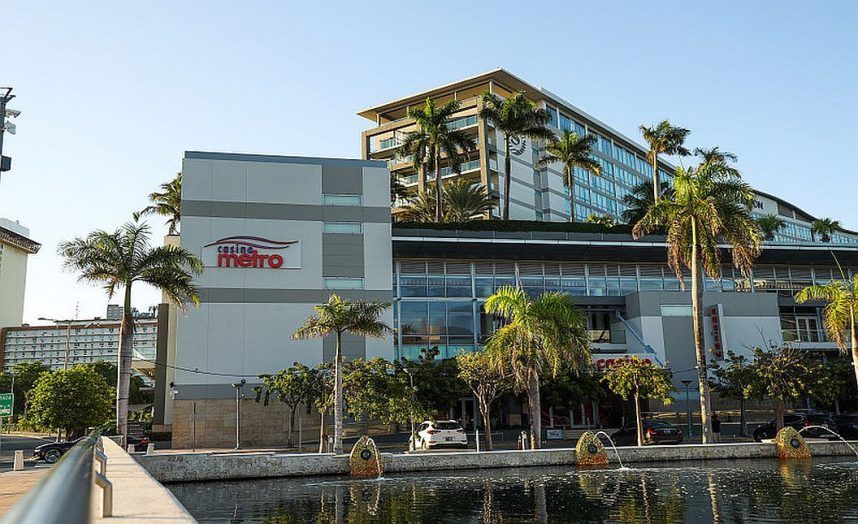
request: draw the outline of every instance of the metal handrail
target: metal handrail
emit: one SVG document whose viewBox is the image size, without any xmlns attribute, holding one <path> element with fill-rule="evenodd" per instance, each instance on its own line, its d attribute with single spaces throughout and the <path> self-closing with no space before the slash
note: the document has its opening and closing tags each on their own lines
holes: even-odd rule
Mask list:
<svg viewBox="0 0 858 524">
<path fill-rule="evenodd" d="M 69 450 L 44 478 L 0 520 L 0 524 L 87 524 L 90 520 L 92 487 L 95 482 L 104 489 L 103 516 L 110 516 L 112 512 L 112 487 L 104 475 L 106 468 L 106 457 L 100 449 L 100 431 L 96 430 Z M 94 472 L 93 459 L 100 461 L 100 472 Z"/>
</svg>

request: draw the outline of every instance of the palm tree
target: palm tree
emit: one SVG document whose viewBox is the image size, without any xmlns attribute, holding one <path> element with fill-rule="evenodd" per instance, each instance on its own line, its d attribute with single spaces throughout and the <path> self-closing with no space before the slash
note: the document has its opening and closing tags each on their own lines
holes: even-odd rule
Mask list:
<svg viewBox="0 0 858 524">
<path fill-rule="evenodd" d="M 443 222 L 465 222 L 483 217 L 493 206 L 494 202 L 482 184 L 474 184 L 462 178 L 458 178 L 446 184 L 443 196 Z M 406 221 L 421 222 L 430 222 L 435 218 L 436 204 L 435 189 L 431 187 L 424 193 L 418 193 L 411 198 L 401 215 Z"/>
<path fill-rule="evenodd" d="M 856 376 L 856 383 L 858 383 L 858 329 L 856 325 L 858 321 L 858 274 L 850 282 L 843 274 L 843 279 L 830 282 L 826 284 L 813 285 L 803 289 L 795 295 L 796 302 L 803 303 L 816 300 L 823 301 L 827 303 L 823 311 L 826 331 L 830 339 L 835 342 L 843 353 L 848 353 L 847 337 L 846 332 L 850 335 L 853 368 Z"/>
<path fill-rule="evenodd" d="M 573 132 L 565 130 L 561 138 L 555 137 L 549 140 L 545 147 L 545 154 L 537 162 L 537 168 L 544 168 L 559 161 L 563 167 L 563 183 L 565 187 L 571 188 L 573 174 L 575 167 L 587 170 L 597 176 L 601 176 L 601 165 L 591 156 L 592 147 L 596 140 L 596 136 L 590 135 L 580 136 Z"/>
<path fill-rule="evenodd" d="M 684 146 L 685 140 L 690 133 L 688 129 L 672 126 L 669 121 L 666 119 L 651 127 L 640 125 L 639 129 L 650 148 L 647 154 L 647 158 L 653 168 L 653 188 L 654 202 L 658 202 L 660 198 L 658 190 L 661 186 L 658 168 L 658 154 L 687 156 L 691 153 Z"/>
<path fill-rule="evenodd" d="M 166 223 L 169 227 L 168 235 L 174 235 L 178 234 L 178 227 L 181 217 L 182 174 L 180 171 L 172 181 L 160 185 L 162 192 L 152 192 L 148 198 L 153 204 L 145 208 L 134 215 L 135 222 L 139 217 L 151 214 L 163 216 L 168 218 Z"/>
<path fill-rule="evenodd" d="M 622 212 L 622 217 L 625 222 L 632 225 L 636 224 L 646 213 L 653 204 L 655 191 L 654 191 L 652 181 L 645 181 L 635 187 L 632 193 L 628 194 L 623 197 L 623 202 L 626 209 Z M 660 194 L 665 198 L 671 198 L 673 190 L 668 182 L 661 182 Z"/>
<path fill-rule="evenodd" d="M 841 229 L 841 225 L 839 221 L 828 218 L 813 220 L 811 227 L 812 239 L 827 243 L 831 242 L 834 234 Z"/>
<path fill-rule="evenodd" d="M 715 278 L 720 277 L 722 259 L 719 244 L 729 243 L 734 265 L 744 273 L 748 273 L 760 251 L 762 233 L 751 214 L 755 194 L 750 186 L 739 178 L 729 165 L 717 161 L 713 163 L 702 163 L 696 168 L 678 169 L 674 185 L 674 194 L 655 203 L 632 229 L 636 238 L 660 228 L 667 229 L 668 261 L 682 283 L 681 269 L 690 267 L 692 274 L 692 293 L 693 321 L 704 443 L 711 442 L 710 405 L 707 365 L 704 343 L 703 320 L 703 271 Z"/>
<path fill-rule="evenodd" d="M 481 118 L 489 122 L 499 132 L 503 134 L 504 150 L 504 166 L 505 172 L 502 219 L 509 220 L 511 173 L 511 142 L 515 139 L 529 138 L 533 140 L 542 139 L 550 140 L 555 137 L 554 133 L 545 126 L 550 120 L 550 114 L 544 109 L 536 108 L 533 102 L 524 96 L 524 92 L 517 92 L 505 100 L 490 92 L 485 92 L 482 98 L 483 106 L 479 113 Z"/>
<path fill-rule="evenodd" d="M 597 224 L 601 225 L 605 227 L 613 227 L 616 223 L 614 217 L 608 214 L 601 215 L 595 213 L 591 213 L 586 220 L 587 223 Z"/>
<path fill-rule="evenodd" d="M 378 318 L 390 304 L 373 301 L 348 301 L 333 293 L 326 303 L 313 306 L 316 313 L 308 318 L 292 335 L 292 339 L 323 338 L 329 335 L 336 335 L 336 347 L 334 359 L 334 438 L 333 449 L 335 454 L 341 454 L 343 450 L 342 442 L 343 434 L 343 401 L 342 338 L 345 332 L 366 337 L 382 338 L 391 331 L 390 327 Z"/>
<path fill-rule="evenodd" d="M 566 293 L 549 292 L 531 300 L 523 289 L 516 287 L 503 287 L 485 301 L 485 311 L 503 318 L 507 323 L 496 331 L 488 340 L 486 348 L 498 368 L 509 365 L 517 388 L 527 392 L 530 416 L 531 446 L 534 450 L 541 447 L 541 409 L 539 389 L 540 375 L 549 374 L 555 377 L 560 369 L 568 369 L 576 373 L 587 372 L 590 360 L 589 339 L 586 317 Z"/>
<path fill-rule="evenodd" d="M 783 229 L 786 225 L 786 221 L 774 214 L 767 214 L 756 219 L 758 225 L 766 241 L 773 241 L 779 231 Z"/>
<path fill-rule="evenodd" d="M 418 173 L 418 191 L 422 193 L 426 191 L 426 170 L 431 167 L 433 156 L 430 149 L 428 136 L 422 128 L 419 128 L 414 131 L 407 132 L 397 153 L 400 159 L 405 160 L 410 158 L 413 164 L 414 168 Z"/>
<path fill-rule="evenodd" d="M 449 129 L 449 125 L 452 115 L 458 111 L 461 105 L 459 101 L 454 100 L 446 103 L 440 107 L 436 107 L 435 101 L 428 97 L 423 108 L 409 109 L 408 116 L 416 121 L 417 130 L 406 135 L 404 143 L 410 153 L 414 154 L 415 164 L 419 161 L 421 151 L 431 159 L 435 175 L 436 201 L 436 222 L 442 222 L 443 192 L 441 177 L 441 167 L 442 156 L 446 157 L 453 172 L 459 172 L 463 158 L 463 154 L 468 154 L 475 146 L 475 141 L 460 129 Z"/>
<path fill-rule="evenodd" d="M 117 430 L 122 437 L 127 435 L 128 402 L 132 364 L 132 353 L 134 333 L 134 321 L 132 313 L 132 286 L 137 282 L 148 284 L 163 292 L 182 310 L 187 302 L 199 305 L 197 289 L 193 282 L 194 276 L 201 274 L 203 267 L 202 262 L 190 252 L 182 248 L 170 245 L 151 247 L 149 243 L 150 229 L 145 223 L 140 224 L 135 221 L 126 223 L 114 232 L 99 230 L 92 232 L 86 237 L 60 243 L 58 252 L 64 259 L 64 267 L 79 273 L 79 280 L 102 284 L 111 299 L 120 287 L 124 292 L 124 307 L 120 333 L 116 406 Z"/>
</svg>

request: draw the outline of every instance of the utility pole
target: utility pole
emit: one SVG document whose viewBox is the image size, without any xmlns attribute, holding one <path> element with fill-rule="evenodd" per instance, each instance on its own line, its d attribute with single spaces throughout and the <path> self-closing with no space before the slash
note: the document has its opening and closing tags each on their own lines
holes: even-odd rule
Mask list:
<svg viewBox="0 0 858 524">
<path fill-rule="evenodd" d="M 687 379 L 680 381 L 685 385 L 686 400 L 687 422 L 687 426 L 688 436 L 691 437 L 693 429 L 692 428 L 692 414 L 690 402 L 690 392 L 689 388 L 692 381 Z"/>
<path fill-rule="evenodd" d="M 232 384 L 236 391 L 236 444 L 235 448 L 237 451 L 240 447 L 240 438 L 241 416 L 240 405 L 241 391 L 242 387 L 246 384 L 246 380 L 242 378 L 240 382 Z"/>
<path fill-rule="evenodd" d="M 3 149 L 4 133 L 8 130 L 11 134 L 15 134 L 15 126 L 9 122 L 7 127 L 6 116 L 17 117 L 21 111 L 7 109 L 7 103 L 16 97 L 12 93 L 13 87 L 0 87 L 0 175 L 4 171 L 11 169 L 11 159 L 2 155 Z"/>
</svg>

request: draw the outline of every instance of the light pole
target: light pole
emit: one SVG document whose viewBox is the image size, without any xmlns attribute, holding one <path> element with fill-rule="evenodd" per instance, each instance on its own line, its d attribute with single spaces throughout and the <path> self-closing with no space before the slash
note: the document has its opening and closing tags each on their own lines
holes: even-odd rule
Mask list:
<svg viewBox="0 0 858 524">
<path fill-rule="evenodd" d="M 6 164 L 2 155 L 4 134 L 7 129 L 6 116 L 17 117 L 21 111 L 7 109 L 6 104 L 16 97 L 12 93 L 13 87 L 0 87 L 0 173 L 11 168 L 11 166 Z M 15 126 L 9 122 L 8 132 L 14 134 Z"/>
<path fill-rule="evenodd" d="M 246 383 L 246 379 L 241 379 L 241 381 L 237 383 L 233 383 L 232 385 L 236 390 L 236 444 L 235 448 L 237 451 L 240 447 L 240 436 L 241 416 L 240 405 L 241 389 Z"/>
<path fill-rule="evenodd" d="M 685 385 L 686 400 L 687 422 L 687 429 L 689 438 L 692 436 L 692 415 L 690 401 L 690 392 L 689 387 L 693 380 L 686 379 L 680 381 Z"/>
</svg>

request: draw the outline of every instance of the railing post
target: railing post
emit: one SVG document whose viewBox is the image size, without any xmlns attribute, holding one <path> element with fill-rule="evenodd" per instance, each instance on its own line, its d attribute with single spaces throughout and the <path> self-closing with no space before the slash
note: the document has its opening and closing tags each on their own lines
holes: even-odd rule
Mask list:
<svg viewBox="0 0 858 524">
<path fill-rule="evenodd" d="M 99 466 L 99 471 L 95 472 L 94 477 L 94 483 L 102 489 L 102 518 L 111 517 L 113 512 L 112 494 L 113 496 L 112 484 L 106 477 L 107 457 L 103 451 L 103 446 L 99 437 L 93 451 L 93 456 L 94 462 L 98 462 Z"/>
</svg>

